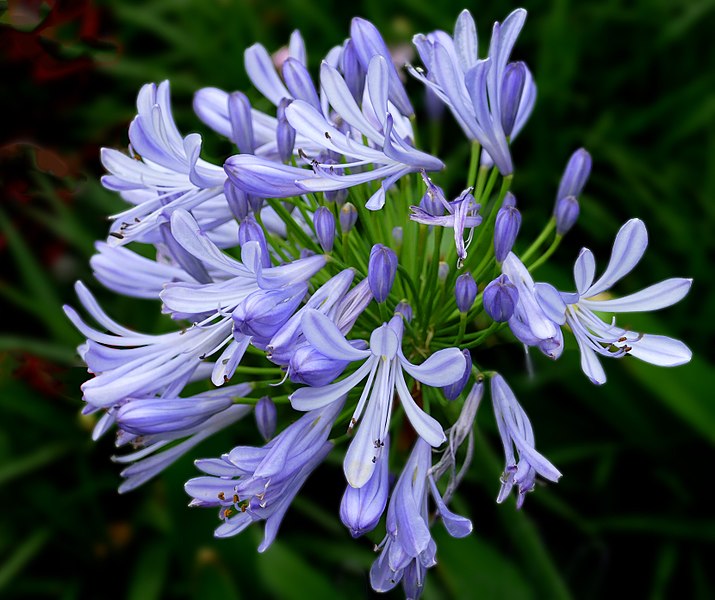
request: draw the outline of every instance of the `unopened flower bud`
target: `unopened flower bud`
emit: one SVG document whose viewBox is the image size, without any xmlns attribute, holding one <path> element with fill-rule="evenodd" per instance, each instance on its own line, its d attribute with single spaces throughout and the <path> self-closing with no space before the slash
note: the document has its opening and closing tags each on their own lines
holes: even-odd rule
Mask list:
<svg viewBox="0 0 715 600">
<path fill-rule="evenodd" d="M 557 201 L 555 208 L 554 215 L 556 219 L 556 231 L 558 235 L 563 235 L 571 229 L 577 220 L 580 212 L 578 200 L 573 196 L 567 196 Z"/>
<path fill-rule="evenodd" d="M 397 256 L 393 250 L 381 244 L 375 244 L 372 248 L 369 259 L 368 268 L 368 281 L 373 295 L 378 302 L 384 302 L 387 298 L 391 290 L 395 277 L 398 264 L 398 260 Z"/>
<path fill-rule="evenodd" d="M 557 201 L 568 196 L 573 196 L 577 198 L 581 193 L 591 172 L 592 160 L 590 155 L 585 149 L 581 148 L 573 153 L 569 160 L 561 179 L 557 195 Z"/>
<path fill-rule="evenodd" d="M 277 108 L 277 120 L 276 133 L 278 153 L 282 162 L 287 163 L 291 160 L 293 153 L 296 135 L 296 131 L 288 122 L 285 115 L 285 110 L 293 99 L 283 98 L 280 102 Z"/>
<path fill-rule="evenodd" d="M 315 387 L 327 385 L 339 377 L 349 363 L 348 361 L 329 358 L 320 353 L 311 345 L 307 343 L 298 347 L 290 358 L 288 371 L 290 380 L 295 383 L 299 383 Z"/>
<path fill-rule="evenodd" d="M 462 376 L 459 380 L 448 386 L 442 388 L 444 394 L 447 399 L 451 401 L 456 399 L 461 393 L 466 385 L 471 373 L 472 365 L 472 359 L 469 350 L 464 349 L 462 352 L 466 361 L 465 370 Z"/>
<path fill-rule="evenodd" d="M 404 302 L 400 302 L 395 308 L 395 314 L 401 314 L 408 323 L 412 321 L 413 315 L 413 311 L 411 307 L 408 303 Z"/>
<path fill-rule="evenodd" d="M 342 233 L 348 233 L 354 226 L 357 220 L 358 215 L 355 207 L 352 203 L 348 202 L 341 207 L 339 218 Z"/>
<path fill-rule="evenodd" d="M 335 219 L 331 211 L 324 207 L 320 207 L 314 212 L 313 222 L 318 241 L 325 252 L 331 252 L 334 244 L 336 226 Z"/>
<path fill-rule="evenodd" d="M 444 199 L 445 197 L 442 188 L 429 182 L 429 185 L 422 198 L 419 205 L 424 211 L 433 216 L 442 216 L 446 208 L 440 198 Z"/>
<path fill-rule="evenodd" d="M 265 347 L 273 336 L 287 321 L 293 314 L 304 298 L 307 288 L 306 283 L 287 288 L 267 291 L 259 290 L 248 295 L 244 301 L 239 304 L 232 314 L 235 328 L 245 335 L 253 336 L 252 344 L 258 347 Z"/>
<path fill-rule="evenodd" d="M 519 297 L 518 291 L 506 275 L 502 274 L 485 287 L 483 295 L 483 304 L 487 313 L 494 321 L 501 322 L 505 322 L 509 320 L 513 314 Z"/>
<path fill-rule="evenodd" d="M 521 223 L 521 215 L 515 205 L 515 200 L 513 194 L 507 193 L 504 203 L 497 213 L 494 232 L 494 240 L 495 258 L 500 264 L 511 251 L 519 231 Z"/>
<path fill-rule="evenodd" d="M 255 241 L 259 243 L 261 250 L 261 260 L 262 266 L 267 268 L 271 266 L 271 262 L 266 239 L 263 230 L 253 216 L 249 215 L 242 220 L 239 226 L 239 243 L 241 246 L 250 241 Z"/>
<path fill-rule="evenodd" d="M 249 213 L 250 208 L 248 200 L 248 194 L 239 188 L 233 185 L 231 181 L 227 179 L 224 184 L 224 192 L 229 208 L 236 219 L 241 220 L 245 218 Z"/>
<path fill-rule="evenodd" d="M 402 245 L 403 239 L 403 227 L 397 226 L 392 229 L 392 237 L 396 245 L 399 247 Z"/>
<path fill-rule="evenodd" d="M 256 404 L 254 413 L 258 430 L 265 441 L 269 441 L 275 433 L 277 421 L 277 409 L 275 404 L 270 397 L 264 395 Z"/>
<path fill-rule="evenodd" d="M 341 58 L 343 75 L 348 88 L 352 96 L 358 103 L 362 102 L 366 73 L 359 59 L 352 39 L 348 39 L 344 47 Z"/>
<path fill-rule="evenodd" d="M 241 92 L 232 92 L 228 98 L 228 110 L 232 133 L 232 140 L 238 148 L 240 153 L 245 154 L 253 154 L 255 150 L 255 143 L 252 126 L 253 121 L 250 102 L 245 94 Z"/>
<path fill-rule="evenodd" d="M 526 67 L 523 62 L 509 63 L 505 69 L 501 87 L 501 121 L 504 133 L 507 137 L 511 136 L 516 120 L 526 78 Z"/>
<path fill-rule="evenodd" d="M 470 272 L 467 272 L 457 277 L 455 284 L 455 295 L 457 307 L 460 312 L 465 313 L 471 309 L 474 303 L 478 290 L 478 286 Z"/>
</svg>

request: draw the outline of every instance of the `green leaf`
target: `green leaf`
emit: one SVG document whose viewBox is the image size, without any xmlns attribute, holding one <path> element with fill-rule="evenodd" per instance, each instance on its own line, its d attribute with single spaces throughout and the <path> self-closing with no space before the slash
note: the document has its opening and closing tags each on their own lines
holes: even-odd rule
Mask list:
<svg viewBox="0 0 715 600">
<path fill-rule="evenodd" d="M 162 598 L 165 583 L 168 572 L 169 554 L 170 548 L 166 542 L 151 542 L 145 545 L 144 549 L 138 556 L 133 574 L 130 580 L 127 600 L 152 600 Z"/>
<path fill-rule="evenodd" d="M 20 544 L 12 555 L 6 559 L 0 568 L 0 590 L 6 587 L 10 582 L 42 549 L 50 537 L 50 532 L 46 528 L 35 532 Z"/>
<path fill-rule="evenodd" d="M 326 574 L 317 570 L 310 564 L 304 560 L 287 545 L 279 541 L 275 541 L 258 562 L 258 571 L 266 589 L 282 600 L 304 600 L 308 597 L 312 600 L 333 600 L 340 597 L 340 592 L 327 581 Z"/>
<path fill-rule="evenodd" d="M 41 448 L 33 453 L 25 456 L 10 459 L 6 464 L 0 466 L 0 486 L 1 486 L 14 479 L 25 475 L 43 467 L 64 456 L 67 452 L 69 448 L 66 444 L 54 444 Z"/>
<path fill-rule="evenodd" d="M 535 592 L 524 578 L 519 568 L 497 550 L 479 538 L 478 534 L 474 533 L 467 538 L 459 539 L 451 538 L 440 524 L 433 528 L 433 536 L 438 546 L 438 563 L 433 573 L 428 573 L 424 600 L 429 600 L 435 597 L 434 586 L 430 584 L 431 577 L 437 576 L 454 598 L 463 597 L 470 590 L 478 591 L 478 597 L 482 600 L 528 600 L 536 597 Z"/>
</svg>

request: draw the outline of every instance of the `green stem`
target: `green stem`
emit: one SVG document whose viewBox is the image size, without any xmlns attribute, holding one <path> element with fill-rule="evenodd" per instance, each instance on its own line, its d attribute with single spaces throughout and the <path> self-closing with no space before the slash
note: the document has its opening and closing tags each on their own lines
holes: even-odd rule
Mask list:
<svg viewBox="0 0 715 600">
<path fill-rule="evenodd" d="M 460 313 L 460 319 L 459 328 L 455 344 L 456 347 L 459 347 L 463 339 L 465 334 L 467 321 L 467 317 L 466 313 Z"/>
<path fill-rule="evenodd" d="M 473 188 L 475 185 L 477 177 L 477 171 L 479 162 L 480 152 L 480 146 L 479 142 L 475 141 L 472 143 L 471 150 L 470 162 L 467 181 L 467 187 Z"/>
<path fill-rule="evenodd" d="M 531 245 L 520 257 L 522 262 L 526 262 L 530 259 L 549 236 L 554 231 L 556 223 L 555 218 L 552 217 L 537 238 Z"/>
<path fill-rule="evenodd" d="M 533 262 L 528 268 L 530 272 L 534 271 L 548 260 L 551 255 L 553 254 L 560 244 L 563 237 L 557 234 L 549 248 L 545 251 L 543 255 Z"/>
</svg>

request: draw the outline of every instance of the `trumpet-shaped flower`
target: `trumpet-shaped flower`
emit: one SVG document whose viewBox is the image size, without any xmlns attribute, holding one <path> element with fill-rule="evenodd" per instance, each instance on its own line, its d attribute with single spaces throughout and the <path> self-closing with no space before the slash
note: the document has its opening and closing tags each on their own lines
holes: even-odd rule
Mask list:
<svg viewBox="0 0 715 600">
<path fill-rule="evenodd" d="M 401 346 L 403 331 L 402 317 L 398 315 L 372 332 L 369 350 L 358 349 L 351 345 L 332 321 L 316 311 L 309 311 L 303 318 L 303 328 L 306 338 L 322 355 L 336 360 L 363 361 L 362 365 L 353 373 L 339 382 L 320 387 L 307 387 L 299 389 L 291 395 L 291 403 L 296 410 L 313 410 L 337 401 L 367 377 L 367 381 L 352 417 L 351 428 L 362 418 L 362 423 L 347 451 L 344 464 L 346 478 L 351 486 L 359 488 L 366 484 L 372 475 L 383 448 L 389 425 L 395 391 L 400 399 L 406 415 L 416 432 L 431 446 L 439 446 L 446 439 L 441 425 L 418 406 L 411 394 L 405 381 L 403 370 L 420 382 L 435 387 L 444 387 L 460 379 L 465 370 L 465 358 L 456 347 L 438 351 L 420 365 L 411 364 L 402 353 Z"/>
<path fill-rule="evenodd" d="M 537 474 L 555 483 L 561 477 L 561 473 L 544 457 L 536 451 L 533 430 L 526 414 L 501 375 L 495 374 L 491 381 L 492 402 L 499 432 L 504 449 L 506 464 L 501 480 L 502 485 L 496 501 L 502 503 L 515 485 L 518 491 L 517 508 L 522 506 L 527 493 L 534 489 Z"/>
<path fill-rule="evenodd" d="M 103 185 L 111 190 L 123 192 L 147 192 L 137 205 L 113 217 L 110 242 L 123 243 L 136 239 L 157 227 L 162 221 L 162 215 L 177 208 L 191 209 L 213 198 L 223 195 L 223 185 L 226 177 L 222 169 L 201 159 L 200 154 L 202 142 L 200 135 L 192 134 L 182 138 L 173 120 L 169 96 L 169 84 L 166 80 L 157 86 L 151 83 L 143 86 L 137 98 L 138 113 L 129 128 L 130 154 L 126 155 L 112 149 L 102 148 L 102 163 L 110 174 L 102 178 Z"/>
<path fill-rule="evenodd" d="M 526 11 L 518 8 L 508 16 L 503 23 L 494 23 L 488 58 L 479 60 L 476 24 L 468 10 L 463 11 L 457 20 L 453 38 L 441 31 L 415 36 L 413 40 L 427 72 L 410 67 L 410 72 L 432 90 L 450 109 L 465 133 L 469 138 L 480 143 L 484 151 L 483 164 L 490 165 L 494 162 L 504 176 L 513 172 L 508 138 L 516 135 L 526 122 L 535 102 L 535 88 L 531 75 L 523 64 L 508 65 L 509 57 L 526 18 Z"/>
<path fill-rule="evenodd" d="M 387 514 L 387 535 L 380 545 L 382 552 L 371 568 L 370 579 L 373 589 L 379 592 L 389 591 L 402 581 L 408 598 L 418 598 L 423 587 L 426 570 L 436 564 L 436 545 L 430 534 L 428 507 L 428 491 L 432 494 L 438 513 L 450 535 L 454 537 L 464 537 L 473 531 L 470 520 L 453 513 L 447 507 L 430 472 L 431 462 L 431 450 L 429 444 L 422 439 L 418 439 L 393 490 Z"/>
<path fill-rule="evenodd" d="M 688 292 L 692 283 L 691 279 L 671 278 L 621 298 L 609 298 L 603 296 L 613 285 L 632 270 L 641 259 L 646 249 L 648 241 L 645 225 L 638 219 L 631 219 L 622 226 L 616 237 L 608 266 L 600 278 L 594 282 L 595 272 L 595 260 L 591 251 L 585 248 L 580 253 L 574 266 L 574 275 L 577 293 L 559 293 L 549 284 L 538 284 L 539 300 L 546 313 L 558 324 L 567 325 L 575 337 L 581 353 L 581 367 L 592 382 L 599 385 L 605 383 L 606 375 L 598 356 L 616 358 L 631 355 L 651 364 L 670 367 L 685 364 L 691 359 L 692 353 L 681 341 L 665 336 L 639 333 L 617 326 L 615 317 L 608 323 L 596 314 L 602 312 L 615 314 L 656 310 L 670 306 L 681 300 Z"/>
<path fill-rule="evenodd" d="M 501 287 L 510 284 L 516 289 L 516 294 L 507 287 L 500 288 L 493 288 L 494 292 L 508 293 L 508 299 L 516 302 L 508 322 L 511 330 L 517 339 L 527 346 L 536 346 L 546 355 L 556 360 L 563 350 L 563 337 L 560 329 L 546 313 L 537 295 L 537 287 L 527 268 L 511 251 L 504 260 L 502 267 L 502 273 L 508 278 L 503 281 L 498 280 Z M 504 315 L 503 308 L 496 306 L 489 309 L 495 311 L 495 316 L 501 321 Z M 502 305 L 507 297 L 501 299 Z"/>
<path fill-rule="evenodd" d="M 234 184 L 249 193 L 267 197 L 283 197 L 300 195 L 306 192 L 334 191 L 381 179 L 381 186 L 366 203 L 367 209 L 378 210 L 384 205 L 386 191 L 401 177 L 411 172 L 441 170 L 444 165 L 440 160 L 416 149 L 412 143 L 413 133 L 409 120 L 400 114 L 388 98 L 389 72 L 386 60 L 379 54 L 371 59 L 368 67 L 362 106 L 358 106 L 345 80 L 335 68 L 326 62 L 321 65 L 321 84 L 328 102 L 340 117 L 341 127 L 337 126 L 314 106 L 304 100 L 294 100 L 285 110 L 285 116 L 298 135 L 309 139 L 313 145 L 321 148 L 323 153 L 311 161 L 312 171 L 288 165 L 279 164 L 257 156 L 239 155 L 229 158 L 223 166 Z M 325 151 L 346 158 L 345 162 L 320 162 Z M 371 164 L 373 169 L 360 172 L 354 170 Z M 309 149 L 302 148 L 302 154 L 310 160 Z"/>
<path fill-rule="evenodd" d="M 223 522 L 215 531 L 215 537 L 228 537 L 238 534 L 254 522 L 266 521 L 264 539 L 259 548 L 259 552 L 266 550 L 274 540 L 281 522 L 292 501 L 312 471 L 322 462 L 334 445 L 326 441 L 343 403 L 344 398 L 339 401 L 307 413 L 262 447 L 239 446 L 220 458 L 195 461 L 197 467 L 208 475 L 189 480 L 185 485 L 186 492 L 193 498 L 189 506 L 210 507 L 220 507 L 219 517 Z"/>
</svg>

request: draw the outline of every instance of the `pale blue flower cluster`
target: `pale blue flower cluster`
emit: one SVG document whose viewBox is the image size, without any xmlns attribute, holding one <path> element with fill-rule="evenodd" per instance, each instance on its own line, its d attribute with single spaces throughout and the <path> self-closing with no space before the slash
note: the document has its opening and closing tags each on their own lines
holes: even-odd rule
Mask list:
<svg viewBox="0 0 715 600">
<path fill-rule="evenodd" d="M 446 507 L 472 461 L 474 420 L 486 387 L 490 389 L 495 427 L 504 447 L 505 466 L 496 500 L 503 503 L 515 489 L 518 509 L 539 478 L 555 482 L 562 474 L 536 447 L 532 424 L 502 375 L 486 368 L 472 351 L 497 335 L 558 360 L 564 349 L 564 332 L 575 338 L 585 375 L 597 385 L 607 381 L 599 357 L 634 357 L 662 367 L 686 363 L 692 354 L 681 341 L 621 328 L 612 314 L 662 309 L 681 300 L 692 285 L 689 279 L 670 279 L 616 300 L 608 290 L 635 267 L 648 245 L 643 222 L 632 218 L 618 232 L 606 271 L 596 280 L 594 254 L 582 249 L 574 266 L 575 292 L 564 292 L 534 278 L 533 271 L 549 258 L 579 216 L 579 200 L 591 171 L 591 156 L 581 148 L 571 156 L 562 178 L 551 218 L 540 236 L 523 251 L 519 238 L 522 216 L 510 188 L 515 174 L 510 145 L 535 107 L 536 87 L 527 65 L 509 59 L 527 15 L 521 8 L 494 25 L 486 56 L 479 58 L 477 27 L 468 10 L 459 15 L 453 36 L 440 30 L 413 38 L 423 66 L 406 68 L 425 88 L 429 115 L 438 115 L 436 101 L 449 108 L 471 144 L 471 157 L 462 191 L 451 197 L 437 184 L 444 162 L 418 148 L 415 111 L 406 91 L 403 65 L 396 65 L 378 29 L 360 17 L 353 20 L 349 38 L 325 57 L 314 81 L 301 35 L 294 31 L 287 48 L 273 56 L 259 43 L 245 51 L 245 68 L 268 113 L 253 107 L 247 94 L 208 88 L 196 92 L 193 110 L 206 125 L 235 144 L 237 152 L 218 166 L 201 159 L 202 137 L 180 134 L 172 117 L 168 82 L 145 85 L 139 92 L 128 153 L 103 149 L 104 186 L 119 193 L 130 207 L 113 217 L 107 242 L 98 242 L 91 264 L 96 279 L 112 291 L 139 299 L 159 300 L 170 330 L 161 334 L 140 333 L 113 321 L 81 282 L 75 290 L 94 327 L 69 306 L 65 312 L 87 341 L 78 350 L 92 376 L 82 387 L 86 415 L 96 413 L 95 440 L 116 425 L 118 447 L 130 445 L 134 451 L 113 458 L 124 465 L 122 493 L 145 483 L 209 436 L 232 425 L 253 411 L 263 446 L 239 445 L 219 457 L 195 461 L 204 474 L 185 483 L 192 506 L 219 508 L 218 538 L 235 535 L 256 521 L 266 522 L 261 552 L 270 546 L 294 497 L 330 452 L 340 450 L 346 486 L 338 514 L 353 538 L 381 529 L 370 580 L 375 591 L 387 591 L 402 582 L 407 598 L 420 597 L 427 569 L 436 563 L 437 548 L 429 528 L 438 517 L 454 538 L 471 534 L 471 521 Z"/>
</svg>

